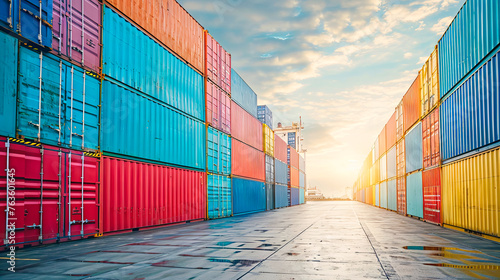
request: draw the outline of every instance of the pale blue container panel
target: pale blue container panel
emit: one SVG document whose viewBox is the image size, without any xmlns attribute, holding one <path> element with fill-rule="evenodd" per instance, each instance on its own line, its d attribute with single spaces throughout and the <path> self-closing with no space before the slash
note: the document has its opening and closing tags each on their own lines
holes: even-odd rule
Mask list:
<svg viewBox="0 0 500 280">
<path fill-rule="evenodd" d="M 305 189 L 301 188 L 299 190 L 299 204 L 304 204 L 305 202 Z"/>
<path fill-rule="evenodd" d="M 257 95 L 250 87 L 240 76 L 234 69 L 231 69 L 231 99 L 249 113 L 257 119 Z"/>
<path fill-rule="evenodd" d="M 275 159 L 275 180 L 277 184 L 287 185 L 288 181 L 288 165 L 285 163 L 284 163 L 277 159 Z"/>
<path fill-rule="evenodd" d="M 380 186 L 378 183 L 375 187 L 375 206 L 380 206 L 380 202 L 379 198 L 380 192 Z"/>
<path fill-rule="evenodd" d="M 265 124 L 272 129 L 273 129 L 273 116 L 272 112 L 267 105 L 259 105 L 257 108 L 257 117 L 260 122 L 264 124 Z"/>
<path fill-rule="evenodd" d="M 418 123 L 410 132 L 408 132 L 405 138 L 405 142 L 406 170 L 407 173 L 423 168 L 423 161 L 422 138 L 422 124 Z"/>
<path fill-rule="evenodd" d="M 396 177 L 397 173 L 396 164 L 396 146 L 393 146 L 387 153 L 387 178 L 391 178 Z"/>
<path fill-rule="evenodd" d="M 288 194 L 287 196 L 288 189 L 286 185 L 276 184 L 274 185 L 275 189 L 275 208 L 279 208 L 288 207 Z"/>
<path fill-rule="evenodd" d="M 381 182 L 380 185 L 380 207 L 387 209 L 388 205 L 387 203 L 388 199 L 388 189 L 387 182 Z"/>
<path fill-rule="evenodd" d="M 299 187 L 304 188 L 305 188 L 305 174 L 301 171 L 299 171 Z"/>
<path fill-rule="evenodd" d="M 297 188 L 290 188 L 290 199 L 291 205 L 298 205 L 299 203 L 299 189 Z"/>
<path fill-rule="evenodd" d="M 389 180 L 387 184 L 387 195 L 388 199 L 387 203 L 388 209 L 395 211 L 397 211 L 397 188 L 396 179 L 392 179 L 394 180 Z"/>
<path fill-rule="evenodd" d="M 232 177 L 233 199 L 233 211 L 234 215 L 241 214 L 264 211 L 266 210 L 266 188 L 264 183 L 257 181 Z"/>
<path fill-rule="evenodd" d="M 275 191 L 274 184 L 270 183 L 266 183 L 266 210 L 271 210 L 275 209 Z"/>
<path fill-rule="evenodd" d="M 266 154 L 265 157 L 266 178 L 266 182 L 269 183 L 274 184 L 275 182 L 275 159 L 272 157 Z"/>
<path fill-rule="evenodd" d="M 231 141 L 230 136 L 226 134 L 215 129 L 211 127 L 208 127 L 207 136 L 207 171 L 211 173 L 216 174 L 230 175 L 231 171 Z"/>
<path fill-rule="evenodd" d="M 407 196 L 407 214 L 423 218 L 423 197 L 422 176 L 422 172 L 417 172 L 407 176 L 406 180 L 407 188 L 406 192 Z"/>
<path fill-rule="evenodd" d="M 231 180 L 228 176 L 214 175 L 207 175 L 207 183 L 208 188 L 207 192 L 208 206 L 208 215 L 209 219 L 215 219 L 219 218 L 228 217 L 232 215 L 232 203 L 231 184 Z"/>
<path fill-rule="evenodd" d="M 16 103 L 17 81 L 17 71 L 12 71 L 12 67 L 18 65 L 18 40 L 15 38 L 3 32 L 0 32 L 0 57 L 3 57 L 0 61 L 0 124 L 0 136 L 6 136 L 15 137 L 16 113 Z M 1 4 L 0 8 L 4 8 Z"/>
</svg>

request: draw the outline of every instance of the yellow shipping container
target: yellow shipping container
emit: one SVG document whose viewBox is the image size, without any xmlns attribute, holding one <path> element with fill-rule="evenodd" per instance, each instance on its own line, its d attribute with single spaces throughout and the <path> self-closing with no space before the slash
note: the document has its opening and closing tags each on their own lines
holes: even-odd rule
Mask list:
<svg viewBox="0 0 500 280">
<path fill-rule="evenodd" d="M 430 112 L 436 105 L 440 97 L 439 88 L 438 60 L 438 51 L 437 45 L 429 58 L 423 66 L 420 72 L 421 94 L 421 111 L 423 116 Z"/>
<path fill-rule="evenodd" d="M 442 202 L 443 222 L 449 225 L 490 235 L 500 237 L 500 149 L 496 149 L 462 160 L 446 165 L 442 167 Z"/>
<path fill-rule="evenodd" d="M 263 124 L 263 144 L 264 152 L 268 155 L 274 157 L 274 139 L 275 135 L 272 129 L 271 129 L 265 124 Z"/>
<path fill-rule="evenodd" d="M 370 185 L 374 185 L 378 184 L 380 180 L 380 175 L 379 177 L 380 170 L 379 161 L 377 160 L 373 165 L 370 170 Z"/>
</svg>

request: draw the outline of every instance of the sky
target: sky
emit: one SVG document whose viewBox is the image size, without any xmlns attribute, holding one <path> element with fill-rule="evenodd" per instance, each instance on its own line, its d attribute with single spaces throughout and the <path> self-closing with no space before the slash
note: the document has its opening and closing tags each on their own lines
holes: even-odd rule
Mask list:
<svg viewBox="0 0 500 280">
<path fill-rule="evenodd" d="M 440 38 L 466 0 L 250 0 L 177 0 L 232 56 L 232 66 L 257 94 L 259 105 L 267 104 L 273 112 L 274 126 L 279 122 L 288 125 L 299 120 L 300 115 L 305 127 L 303 131 L 304 147 L 308 149 L 306 167 L 308 186 L 317 187 L 327 196 L 341 196 L 353 185 L 363 162 L 380 132 L 393 113 L 394 109 L 408 89 Z"/>
</svg>

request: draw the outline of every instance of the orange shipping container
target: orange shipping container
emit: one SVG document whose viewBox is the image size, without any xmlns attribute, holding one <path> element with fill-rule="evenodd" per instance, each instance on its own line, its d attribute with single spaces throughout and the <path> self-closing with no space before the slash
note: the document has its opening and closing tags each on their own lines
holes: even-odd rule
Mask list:
<svg viewBox="0 0 500 280">
<path fill-rule="evenodd" d="M 289 156 L 288 163 L 289 165 L 294 167 L 298 169 L 299 167 L 299 155 L 295 149 L 293 147 L 289 146 L 288 147 L 288 158 Z"/>
<path fill-rule="evenodd" d="M 137 0 L 133 1 L 119 0 L 109 0 L 105 2 L 111 5 L 124 15 L 134 22 L 151 35 L 183 59 L 194 68 L 203 73 L 205 69 L 203 27 L 178 3 L 174 0 Z"/>
<path fill-rule="evenodd" d="M 386 142 L 387 150 L 391 148 L 396 142 L 396 112 L 393 113 L 393 114 L 386 125 L 385 129 L 386 131 Z"/>
<path fill-rule="evenodd" d="M 299 187 L 299 172 L 297 168 L 293 167 L 292 167 L 288 170 L 290 170 L 290 176 L 291 182 L 290 182 L 292 187 Z"/>
<path fill-rule="evenodd" d="M 396 144 L 396 152 L 397 172 L 397 177 L 401 177 L 405 176 L 406 172 L 406 167 L 405 162 L 406 164 L 405 151 L 405 141 L 403 138 L 401 141 Z"/>
<path fill-rule="evenodd" d="M 404 135 L 404 128 L 403 124 L 404 120 L 403 115 L 403 101 L 401 101 L 396 108 L 396 129 L 397 141 L 403 137 Z"/>
<path fill-rule="evenodd" d="M 421 107 L 420 98 L 420 74 L 419 74 L 403 98 L 403 118 L 404 132 L 408 131 L 415 123 L 419 120 Z"/>
<path fill-rule="evenodd" d="M 440 157 L 439 130 L 439 107 L 435 110 L 422 120 L 423 142 L 423 164 L 424 168 L 428 168 L 439 164 L 441 159 Z"/>
<path fill-rule="evenodd" d="M 385 125 L 378 137 L 379 153 L 379 155 L 383 155 L 387 150 L 386 141 L 386 130 Z"/>
<path fill-rule="evenodd" d="M 287 163 L 287 146 L 286 142 L 279 137 L 275 135 L 274 140 L 274 152 L 275 158 L 283 162 L 283 163 Z"/>
</svg>

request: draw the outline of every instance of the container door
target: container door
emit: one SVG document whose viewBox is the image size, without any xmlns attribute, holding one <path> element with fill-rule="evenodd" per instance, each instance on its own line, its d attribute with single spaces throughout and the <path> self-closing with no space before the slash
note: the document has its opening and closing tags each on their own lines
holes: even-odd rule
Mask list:
<svg viewBox="0 0 500 280">
<path fill-rule="evenodd" d="M 210 219 L 214 219 L 219 217 L 219 186 L 218 182 L 220 176 L 214 175 L 210 175 L 207 177 L 208 187 L 208 218 Z"/>
<path fill-rule="evenodd" d="M 219 113 L 220 119 L 220 129 L 224 132 L 228 134 L 232 133 L 231 132 L 231 100 L 230 96 L 221 91 L 220 94 L 220 115 Z"/>
<path fill-rule="evenodd" d="M 231 185 L 231 181 L 229 177 L 221 176 L 220 175 L 221 179 L 221 209 L 220 216 L 223 217 L 228 217 L 232 215 L 232 202 Z"/>
<path fill-rule="evenodd" d="M 211 173 L 218 174 L 219 174 L 219 167 L 220 163 L 219 159 L 220 151 L 220 144 L 219 142 L 220 140 L 218 131 L 214 129 L 209 127 L 208 130 L 208 134 L 207 165 L 207 171 Z"/>
<path fill-rule="evenodd" d="M 219 133 L 220 137 L 219 140 L 220 146 L 219 161 L 220 173 L 226 175 L 230 175 L 231 171 L 231 140 L 229 136 L 223 133 Z"/>
<path fill-rule="evenodd" d="M 221 124 L 219 123 L 220 119 L 219 113 L 220 98 L 221 94 L 219 89 L 210 80 L 206 80 L 206 113 L 207 123 L 211 124 L 212 127 L 219 128 Z"/>
<path fill-rule="evenodd" d="M 18 26 L 20 34 L 27 39 L 37 44 L 47 47 L 51 47 L 52 41 L 52 27 L 51 29 L 53 5 L 52 0 L 19 0 L 19 22 Z"/>
</svg>

